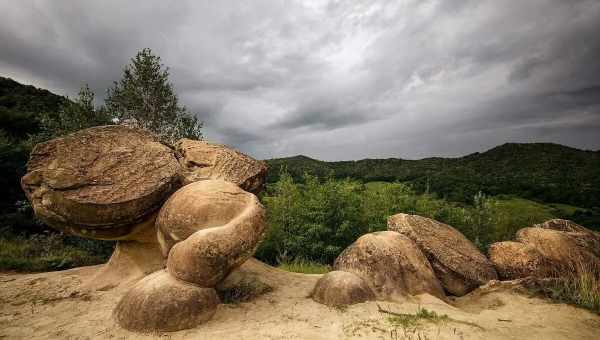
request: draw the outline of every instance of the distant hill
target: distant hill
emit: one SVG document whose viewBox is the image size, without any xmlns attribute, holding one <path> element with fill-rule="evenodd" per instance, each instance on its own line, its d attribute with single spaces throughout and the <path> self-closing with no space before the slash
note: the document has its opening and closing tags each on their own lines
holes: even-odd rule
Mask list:
<svg viewBox="0 0 600 340">
<path fill-rule="evenodd" d="M 427 158 L 419 160 L 387 159 L 367 159 L 356 161 L 325 162 L 302 156 L 266 160 L 270 168 L 268 182 L 277 181 L 281 168 L 286 168 L 291 175 L 298 179 L 306 172 L 321 177 L 331 175 L 336 178 L 351 178 L 366 182 L 375 181 L 394 181 L 409 182 L 419 191 L 429 190 L 449 199 L 457 201 L 469 201 L 478 190 L 492 195 L 509 194 L 545 202 L 566 203 L 582 207 L 600 207 L 600 151 L 585 151 L 561 145 L 548 143 L 533 143 L 529 144 L 507 143 L 481 153 L 476 153 L 457 158 Z"/>
<path fill-rule="evenodd" d="M 21 84 L 9 78 L 0 77 L 0 186 L 4 192 L 0 200 L 0 213 L 6 211 L 15 211 L 15 201 L 24 199 L 24 195 L 19 185 L 21 176 L 25 174 L 25 167 L 29 154 L 28 136 L 38 133 L 40 129 L 37 118 L 39 112 L 57 112 L 68 99 L 62 96 L 54 94 L 47 90 Z M 10 224 L 6 215 L 0 217 L 4 219 L 3 224 Z"/>
<path fill-rule="evenodd" d="M 52 112 L 57 112 L 62 105 L 67 101 L 67 98 L 54 94 L 48 90 L 36 88 L 34 86 L 21 84 L 10 78 L 0 77 L 0 129 L 10 136 L 19 139 L 24 137 L 29 133 L 35 133 L 38 129 L 38 125 L 35 118 L 36 114 L 43 111 Z"/>
</svg>

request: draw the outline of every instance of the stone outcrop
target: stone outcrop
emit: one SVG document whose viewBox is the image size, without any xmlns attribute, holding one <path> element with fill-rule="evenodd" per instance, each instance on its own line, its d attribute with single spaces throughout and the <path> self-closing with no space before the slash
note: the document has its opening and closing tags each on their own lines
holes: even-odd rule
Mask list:
<svg viewBox="0 0 600 340">
<path fill-rule="evenodd" d="M 395 231 L 407 236 L 417 244 L 429 260 L 438 278 L 447 292 L 453 295 L 461 296 L 469 292 L 477 287 L 497 278 L 497 274 L 492 264 L 467 238 L 454 228 L 438 221 L 416 215 L 399 214 L 391 216 L 388 220 L 388 230 Z"/>
<path fill-rule="evenodd" d="M 170 194 L 178 188 L 180 167 L 173 151 L 161 143 L 152 135 L 143 131 L 115 125 L 90 128 L 36 145 L 31 154 L 27 168 L 28 172 L 22 179 L 22 186 L 35 211 L 36 216 L 52 227 L 80 236 L 99 239 L 121 239 L 126 238 L 135 231 L 135 227 L 151 218 L 151 214 L 159 209 Z"/>
<path fill-rule="evenodd" d="M 490 260 L 494 265 L 500 279 L 505 280 L 512 280 L 531 276 L 540 277 L 546 277 L 551 274 L 554 270 L 552 263 L 545 258 L 534 246 L 520 242 L 508 241 L 503 242 L 498 242 L 491 245 L 488 251 Z"/>
<path fill-rule="evenodd" d="M 534 227 L 553 230 L 561 231 L 565 233 L 576 242 L 578 246 L 594 254 L 595 256 L 600 257 L 600 233 L 588 229 L 569 220 L 559 219 L 552 219 L 540 224 L 535 224 Z"/>
<path fill-rule="evenodd" d="M 313 300 L 322 304 L 330 306 L 345 306 L 375 299 L 375 295 L 363 279 L 353 273 L 341 271 L 331 271 L 320 278 L 316 284 L 311 296 Z"/>
<path fill-rule="evenodd" d="M 220 301 L 214 288 L 204 288 L 178 280 L 163 270 L 152 274 L 137 282 L 125 295 L 118 304 L 113 313 L 116 320 L 123 327 L 130 330 L 143 332 L 162 331 L 175 331 L 194 327 L 209 320 L 213 316 Z"/>
<path fill-rule="evenodd" d="M 570 236 L 569 233 L 556 230 L 532 227 L 533 228 L 524 228 L 518 231 L 516 235 L 516 241 L 533 246 L 540 252 L 542 256 L 552 263 L 557 268 L 566 269 L 570 268 L 574 269 L 578 264 L 594 263 L 598 263 L 598 258 L 584 247 L 579 246 L 575 239 Z"/>
<path fill-rule="evenodd" d="M 404 235 L 390 231 L 384 231 L 363 235 L 341 253 L 335 261 L 334 270 L 353 273 L 365 281 L 379 300 L 400 300 L 409 295 L 415 295 L 425 293 L 441 298 L 445 296 L 442 287 L 437 279 L 429 262 L 414 242 Z"/>
<path fill-rule="evenodd" d="M 205 287 L 211 287 L 224 278 L 232 270 L 248 259 L 254 252 L 263 235 L 265 224 L 265 215 L 264 208 L 255 195 L 244 191 L 234 184 L 220 180 L 208 180 L 190 184 L 176 192 L 164 206 L 159 215 L 157 224 L 165 238 L 185 234 L 193 228 L 197 231 L 174 245 L 168 253 L 167 267 L 170 273 L 179 279 Z M 176 231 L 171 232 L 171 220 L 177 227 Z M 184 204 L 187 202 L 198 202 L 198 205 Z M 183 220 L 178 216 L 187 216 Z"/>
<path fill-rule="evenodd" d="M 182 139 L 175 146 L 179 156 L 179 160 L 184 170 L 183 174 L 185 182 L 188 183 L 208 179 L 222 179 L 236 184 L 246 191 L 257 194 L 264 188 L 267 171 L 267 167 L 265 162 L 256 160 L 228 147 L 223 145 L 187 139 Z"/>
<path fill-rule="evenodd" d="M 167 256 L 167 267 L 165 271 L 145 279 L 137 284 L 122 298 L 115 312 L 116 318 L 120 325 L 130 330 L 178 330 L 193 327 L 209 319 L 219 302 L 214 287 L 225 278 L 234 269 L 251 257 L 263 235 L 265 224 L 265 211 L 256 196 L 239 188 L 236 184 L 220 180 L 205 180 L 189 184 L 175 192 L 164 205 L 159 213 L 157 221 L 159 240 L 163 253 Z"/>
<path fill-rule="evenodd" d="M 507 280 L 517 279 L 526 277 L 545 278 L 567 275 L 578 274 L 582 271 L 596 275 L 600 275 L 600 260 L 598 246 L 600 241 L 596 232 L 587 229 L 571 221 L 558 219 L 554 219 L 526 228 L 520 229 L 516 234 L 516 242 L 497 242 L 490 246 L 489 253 L 490 259 L 496 268 L 501 278 Z"/>
<path fill-rule="evenodd" d="M 35 145 L 27 166 L 28 173 L 22 178 L 21 183 L 37 217 L 50 226 L 68 233 L 88 238 L 107 240 L 119 240 L 112 257 L 93 279 L 83 285 L 87 289 L 105 289 L 136 280 L 165 266 L 156 239 L 155 219 L 158 211 L 164 202 L 180 185 L 180 166 L 173 150 L 159 142 L 156 137 L 145 131 L 116 125 L 91 128 Z"/>
</svg>

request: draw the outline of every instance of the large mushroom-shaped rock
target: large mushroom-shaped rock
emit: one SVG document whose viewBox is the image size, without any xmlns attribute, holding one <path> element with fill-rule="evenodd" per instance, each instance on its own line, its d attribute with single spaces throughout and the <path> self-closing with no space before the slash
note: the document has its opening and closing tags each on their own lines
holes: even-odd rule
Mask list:
<svg viewBox="0 0 600 340">
<path fill-rule="evenodd" d="M 31 153 L 27 168 L 28 172 L 22 179 L 22 186 L 34 209 L 36 216 L 51 226 L 69 233 L 85 237 L 103 239 L 116 239 L 125 238 L 130 235 L 136 225 L 146 220 L 159 209 L 164 201 L 178 186 L 180 168 L 173 151 L 161 143 L 152 135 L 144 131 L 115 125 L 90 128 L 36 145 Z"/>
<path fill-rule="evenodd" d="M 444 298 L 444 292 L 428 260 L 414 242 L 404 235 L 389 231 L 383 231 L 363 235 L 341 253 L 335 261 L 334 270 L 353 273 L 365 281 L 379 300 L 401 300 L 408 295 L 427 293 L 440 298 Z"/>
<path fill-rule="evenodd" d="M 167 257 L 167 270 L 139 282 L 122 298 L 115 312 L 118 323 L 126 329 L 148 331 L 175 330 L 194 327 L 210 318 L 218 301 L 214 288 L 222 280 L 234 269 L 251 257 L 263 236 L 265 225 L 265 211 L 255 195 L 245 191 L 233 183 L 221 180 L 205 180 L 186 185 L 173 194 L 161 209 L 157 218 L 158 238 L 163 252 Z"/>
<path fill-rule="evenodd" d="M 588 229 L 569 220 L 559 219 L 552 219 L 540 224 L 535 224 L 534 227 L 553 230 L 562 231 L 574 239 L 578 246 L 583 248 L 599 257 L 600 257 L 600 233 Z"/>
<path fill-rule="evenodd" d="M 477 287 L 497 278 L 497 274 L 492 264 L 467 238 L 454 228 L 438 221 L 416 215 L 399 214 L 391 216 L 388 220 L 388 230 L 395 231 L 407 236 L 417 244 L 429 260 L 438 278 L 447 292 L 453 295 L 461 296 L 469 292 Z"/>
<path fill-rule="evenodd" d="M 256 160 L 228 147 L 223 145 L 187 139 L 182 139 L 175 146 L 180 158 L 179 160 L 184 170 L 184 178 L 186 183 L 209 179 L 222 179 L 236 184 L 246 191 L 256 194 L 263 190 L 267 172 L 267 167 L 264 162 Z"/>
<path fill-rule="evenodd" d="M 578 271 L 581 266 L 591 266 L 597 269 L 600 268 L 600 259 L 584 247 L 581 247 L 573 237 L 571 237 L 570 233 L 556 230 L 533 227 L 520 229 L 516 235 L 516 240 L 525 244 L 535 247 L 542 256 L 552 263 L 555 268 L 560 271 Z"/>
<path fill-rule="evenodd" d="M 331 271 L 320 278 L 316 284 L 311 296 L 314 301 L 330 306 L 336 307 L 349 305 L 376 299 L 375 296 L 365 281 L 353 273 L 341 271 Z"/>
<path fill-rule="evenodd" d="M 27 167 L 28 172 L 21 180 L 22 187 L 31 203 L 37 217 L 52 227 L 74 235 L 103 240 L 120 240 L 110 261 L 89 284 L 89 288 L 104 288 L 135 279 L 161 268 L 164 264 L 158 247 L 154 223 L 157 212 L 169 195 L 180 186 L 180 167 L 173 150 L 160 143 L 156 137 L 145 131 L 115 125 L 90 128 L 36 145 L 31 154 Z"/>
<path fill-rule="evenodd" d="M 178 280 L 163 270 L 152 274 L 137 282 L 120 301 L 113 313 L 118 323 L 125 328 L 134 331 L 148 332 L 155 331 L 174 331 L 191 328 L 208 320 L 215 314 L 219 299 L 214 288 L 204 288 Z"/>
<path fill-rule="evenodd" d="M 532 245 L 511 241 L 498 242 L 491 245 L 488 251 L 490 260 L 493 264 L 497 272 L 500 279 L 505 280 L 511 280 L 533 276 L 540 278 L 549 277 L 555 270 L 551 262 L 546 258 Z"/>
</svg>

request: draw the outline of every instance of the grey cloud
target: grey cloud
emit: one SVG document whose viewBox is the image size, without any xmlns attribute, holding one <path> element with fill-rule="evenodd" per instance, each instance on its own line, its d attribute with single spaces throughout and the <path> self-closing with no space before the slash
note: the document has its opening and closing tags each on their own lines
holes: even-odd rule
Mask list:
<svg viewBox="0 0 600 340">
<path fill-rule="evenodd" d="M 120 77 L 122 68 L 139 49 L 149 46 L 162 57 L 183 103 L 204 121 L 206 138 L 235 146 L 259 158 L 303 154 L 323 159 L 346 159 L 372 157 L 403 157 L 407 158 L 466 154 L 509 141 L 553 141 L 588 149 L 600 148 L 600 137 L 591 130 L 599 125 L 600 113 L 600 4 L 596 1 L 563 1 L 543 0 L 522 2 L 472 1 L 339 1 L 317 2 L 264 0 L 248 2 L 145 1 L 141 3 L 114 1 L 43 1 L 28 3 L 0 1 L 0 74 L 73 96 L 86 81 L 101 99 L 107 87 Z"/>
</svg>

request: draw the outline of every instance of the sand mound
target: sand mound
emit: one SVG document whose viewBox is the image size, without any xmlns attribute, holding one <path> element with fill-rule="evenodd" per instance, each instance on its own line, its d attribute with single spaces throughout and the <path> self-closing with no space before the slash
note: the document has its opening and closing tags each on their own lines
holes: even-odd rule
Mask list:
<svg viewBox="0 0 600 340">
<path fill-rule="evenodd" d="M 170 333 L 139 334 L 127 331 L 117 325 L 112 315 L 113 308 L 130 286 L 123 285 L 108 291 L 82 292 L 80 285 L 98 270 L 98 266 L 79 268 L 67 271 L 33 274 L 0 274 L 0 338 L 15 339 L 45 339 L 56 338 L 103 339 L 108 338 L 125 339 L 150 339 L 167 336 L 174 339 L 397 339 L 495 339 L 596 339 L 600 331 L 600 317 L 587 311 L 563 304 L 555 304 L 517 292 L 515 284 L 494 281 L 454 301 L 453 306 L 427 294 L 412 298 L 401 303 L 381 302 L 366 302 L 339 309 L 328 307 L 312 301 L 309 296 L 320 275 L 307 275 L 284 272 L 254 260 L 250 260 L 231 275 L 238 277 L 253 277 L 272 287 L 272 291 L 244 303 L 219 305 L 213 319 L 196 328 Z M 379 312 L 379 308 L 399 313 L 414 313 L 421 307 L 449 317 L 438 323 L 423 322 L 413 327 L 390 323 L 388 319 L 391 315 Z"/>
</svg>

